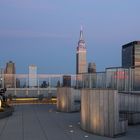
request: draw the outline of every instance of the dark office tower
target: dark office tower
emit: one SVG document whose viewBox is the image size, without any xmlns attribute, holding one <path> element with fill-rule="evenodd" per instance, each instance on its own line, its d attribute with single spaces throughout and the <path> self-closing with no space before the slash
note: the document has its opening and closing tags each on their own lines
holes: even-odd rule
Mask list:
<svg viewBox="0 0 140 140">
<path fill-rule="evenodd" d="M 20 88 L 20 79 L 17 78 L 16 81 L 16 88 Z"/>
<path fill-rule="evenodd" d="M 71 76 L 69 75 L 64 75 L 63 78 L 63 87 L 71 87 Z"/>
<path fill-rule="evenodd" d="M 81 26 L 80 34 L 80 38 L 78 42 L 77 50 L 76 55 L 76 74 L 80 74 L 88 72 L 87 71 L 86 56 L 86 51 L 85 42 L 83 36 L 83 30 Z"/>
<path fill-rule="evenodd" d="M 133 42 L 132 42 L 122 46 L 122 67 L 126 68 L 131 67 L 137 66 L 140 65 L 140 41 L 135 41 Z"/>
<path fill-rule="evenodd" d="M 131 77 L 132 79 L 130 81 L 132 80 L 133 85 L 132 90 L 140 90 L 140 66 L 139 68 L 140 64 L 140 41 L 134 41 L 122 46 L 122 67 L 126 68 L 130 68 L 131 66 L 132 70 L 131 73 L 132 77 Z"/>
<path fill-rule="evenodd" d="M 14 82 L 16 82 L 15 75 L 15 65 L 12 61 L 8 61 L 10 62 L 6 63 L 6 66 L 4 74 L 4 83 L 6 88 L 14 88 L 16 83 Z"/>
<path fill-rule="evenodd" d="M 94 63 L 89 63 L 88 66 L 88 73 L 96 73 L 96 64 Z"/>
</svg>

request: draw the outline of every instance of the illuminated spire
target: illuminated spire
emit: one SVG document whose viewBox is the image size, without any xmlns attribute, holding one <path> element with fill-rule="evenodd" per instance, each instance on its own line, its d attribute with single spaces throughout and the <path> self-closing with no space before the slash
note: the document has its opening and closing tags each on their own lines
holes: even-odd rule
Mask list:
<svg viewBox="0 0 140 140">
<path fill-rule="evenodd" d="M 81 24 L 80 35 L 80 40 L 84 40 L 83 37 L 83 26 Z"/>
<path fill-rule="evenodd" d="M 80 37 L 78 43 L 78 47 L 76 48 L 86 48 L 85 45 L 85 43 L 83 35 L 83 27 L 81 25 L 80 33 Z"/>
</svg>

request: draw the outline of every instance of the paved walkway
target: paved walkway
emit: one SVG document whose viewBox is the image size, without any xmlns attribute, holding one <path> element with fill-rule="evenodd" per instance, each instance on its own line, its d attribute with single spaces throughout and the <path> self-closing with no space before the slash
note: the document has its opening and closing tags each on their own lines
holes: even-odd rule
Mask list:
<svg viewBox="0 0 140 140">
<path fill-rule="evenodd" d="M 50 105 L 44 104 L 40 105 L 35 104 L 37 105 L 21 105 L 15 106 L 15 111 L 13 114 L 13 116 L 3 119 L 0 120 L 0 140 L 111 140 L 111 138 L 104 137 L 98 136 L 91 134 L 85 132 L 80 129 L 80 123 L 79 125 L 80 119 L 80 114 L 78 113 L 60 113 L 56 112 L 56 108 L 55 105 Z M 126 136 L 115 138 L 117 140 L 140 140 L 140 125 L 136 125 L 138 126 L 133 126 L 129 127 L 128 131 L 126 135 Z"/>
</svg>

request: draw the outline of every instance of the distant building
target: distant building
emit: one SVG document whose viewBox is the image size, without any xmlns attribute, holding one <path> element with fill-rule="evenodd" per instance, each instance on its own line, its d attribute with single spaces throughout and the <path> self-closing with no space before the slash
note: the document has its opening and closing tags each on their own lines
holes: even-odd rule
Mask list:
<svg viewBox="0 0 140 140">
<path fill-rule="evenodd" d="M 80 35 L 80 39 L 79 39 L 76 53 L 76 74 L 82 74 L 87 72 L 87 68 L 86 57 L 86 49 L 85 42 L 83 36 L 83 30 L 81 26 Z"/>
<path fill-rule="evenodd" d="M 16 88 L 20 88 L 20 79 L 17 78 L 16 81 Z"/>
<path fill-rule="evenodd" d="M 96 64 L 94 63 L 89 63 L 88 66 L 88 73 L 96 73 Z"/>
<path fill-rule="evenodd" d="M 94 63 L 88 63 L 88 73 L 87 74 L 83 74 L 82 80 L 83 78 L 84 82 L 84 87 L 89 88 L 95 88 L 96 86 L 96 78 L 97 80 L 96 71 L 96 64 Z"/>
<path fill-rule="evenodd" d="M 77 48 L 76 53 L 76 76 L 77 74 L 76 81 L 76 88 L 81 88 L 83 87 L 83 83 L 82 80 L 83 82 L 82 74 L 83 74 L 87 73 L 87 69 L 86 54 L 86 49 L 85 42 L 83 36 L 83 29 L 81 26 L 80 35 L 80 39 L 79 39 Z"/>
<path fill-rule="evenodd" d="M 40 87 L 43 88 L 47 88 L 49 86 L 46 81 L 43 81 Z"/>
<path fill-rule="evenodd" d="M 71 76 L 69 75 L 64 75 L 63 78 L 63 87 L 71 87 Z"/>
<path fill-rule="evenodd" d="M 16 83 L 15 76 L 16 68 L 15 67 L 15 63 L 12 62 L 12 61 L 8 61 L 10 62 L 6 63 L 6 67 L 4 73 L 4 84 L 6 88 L 14 88 Z"/>
<path fill-rule="evenodd" d="M 29 87 L 37 87 L 37 66 L 33 65 L 30 65 L 29 68 Z"/>
<path fill-rule="evenodd" d="M 131 42 L 122 46 L 122 67 L 124 68 L 128 68 L 132 67 L 130 68 L 135 69 L 132 72 L 133 77 L 132 82 L 133 80 L 133 90 L 140 90 L 140 83 L 139 85 L 140 81 L 140 41 L 134 41 L 132 42 Z"/>
</svg>

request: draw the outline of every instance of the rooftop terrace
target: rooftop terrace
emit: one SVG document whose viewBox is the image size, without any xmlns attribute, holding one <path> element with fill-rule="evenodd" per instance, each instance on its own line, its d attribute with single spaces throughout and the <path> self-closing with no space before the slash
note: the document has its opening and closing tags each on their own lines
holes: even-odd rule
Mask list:
<svg viewBox="0 0 140 140">
<path fill-rule="evenodd" d="M 12 116 L 7 118 L 3 119 L 0 120 L 0 140 L 58 140 L 56 139 L 65 140 L 86 140 L 84 139 L 91 140 L 109 140 L 112 138 L 103 137 L 91 134 L 84 131 L 80 128 L 80 113 L 61 113 L 56 111 L 56 105 L 44 104 L 35 104 L 33 105 L 15 105 L 15 111 Z M 128 130 L 125 136 L 116 138 L 114 139 L 118 140 L 139 140 L 140 138 L 140 125 L 135 125 L 137 126 L 129 126 Z"/>
</svg>

